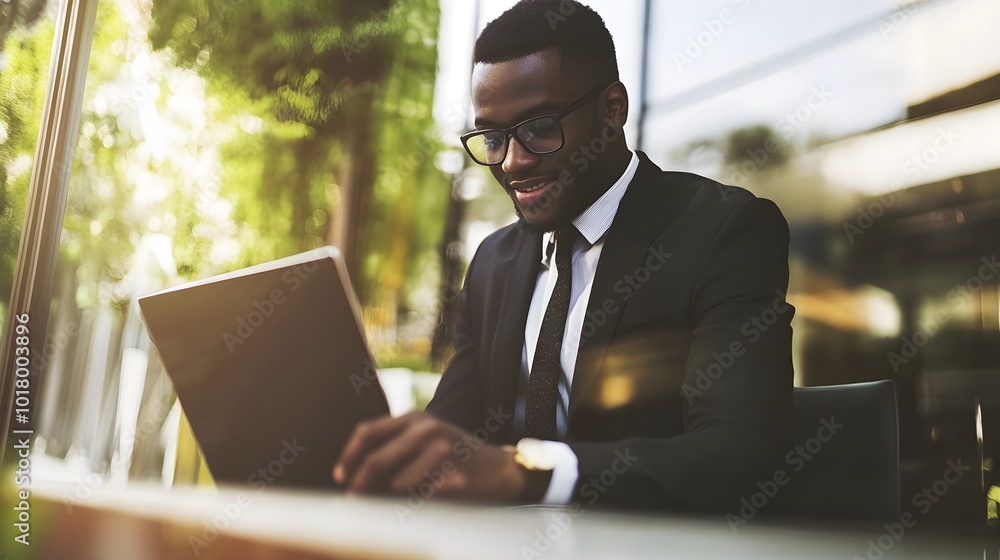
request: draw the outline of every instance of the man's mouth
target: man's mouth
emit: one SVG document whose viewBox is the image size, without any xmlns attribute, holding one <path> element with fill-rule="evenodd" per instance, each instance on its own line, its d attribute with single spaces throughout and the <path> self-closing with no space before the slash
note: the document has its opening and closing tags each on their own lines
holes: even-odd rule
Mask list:
<svg viewBox="0 0 1000 560">
<path fill-rule="evenodd" d="M 524 188 L 516 188 L 517 191 L 527 193 L 533 192 L 542 188 L 547 184 L 545 182 L 541 182 L 536 185 Z"/>
<path fill-rule="evenodd" d="M 510 183 L 510 187 L 513 191 L 513 196 L 522 209 L 522 211 L 526 211 L 530 208 L 536 211 L 541 210 L 554 202 L 554 200 L 559 191 L 554 188 L 559 182 L 555 179 L 544 179 L 540 180 L 514 181 Z"/>
<path fill-rule="evenodd" d="M 513 190 L 524 193 L 529 193 L 539 190 L 556 181 L 556 177 L 545 177 L 541 178 L 529 179 L 517 181 L 509 181 L 508 186 Z"/>
<path fill-rule="evenodd" d="M 510 181 L 510 187 L 516 191 L 521 192 L 531 192 L 536 191 L 549 183 L 549 181 L 542 179 L 531 179 L 533 180 L 521 181 Z"/>
</svg>

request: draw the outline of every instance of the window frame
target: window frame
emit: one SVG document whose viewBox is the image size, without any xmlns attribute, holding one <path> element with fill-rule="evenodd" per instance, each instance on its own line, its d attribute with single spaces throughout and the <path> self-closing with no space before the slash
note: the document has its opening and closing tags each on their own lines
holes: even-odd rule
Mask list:
<svg viewBox="0 0 1000 560">
<path fill-rule="evenodd" d="M 28 191 L 28 198 L 18 251 L 8 314 L 0 358 L 0 413 L 3 430 L 0 436 L 0 467 L 17 456 L 6 454 L 13 429 L 34 430 L 38 418 L 43 373 L 30 366 L 29 405 L 31 412 L 29 423 L 13 425 L 15 372 L 14 357 L 15 317 L 27 313 L 30 332 L 29 355 L 33 357 L 41 353 L 45 339 L 56 263 L 69 185 L 69 177 L 79 130 L 83 97 L 95 24 L 98 0 L 65 0 L 60 7 L 55 29 L 46 91 Z"/>
</svg>

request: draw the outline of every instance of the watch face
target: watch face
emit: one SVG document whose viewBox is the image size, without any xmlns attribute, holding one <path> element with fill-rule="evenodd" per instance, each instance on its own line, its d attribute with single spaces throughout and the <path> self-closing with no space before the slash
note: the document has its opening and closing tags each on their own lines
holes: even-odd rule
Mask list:
<svg viewBox="0 0 1000 560">
<path fill-rule="evenodd" d="M 530 438 L 524 438 L 519 441 L 516 448 L 517 452 L 515 458 L 521 465 L 530 470 L 552 470 L 554 467 L 554 462 L 545 443 L 541 440 Z"/>
</svg>

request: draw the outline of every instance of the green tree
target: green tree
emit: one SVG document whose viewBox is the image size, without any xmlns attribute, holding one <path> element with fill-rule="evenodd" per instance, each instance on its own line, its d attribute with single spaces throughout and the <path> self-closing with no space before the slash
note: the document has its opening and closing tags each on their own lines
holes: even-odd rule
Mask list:
<svg viewBox="0 0 1000 560">
<path fill-rule="evenodd" d="M 47 20 L 37 21 L 44 2 L 13 2 L 0 5 L 0 67 L 0 304 L 0 311 L 5 311 L 10 294 L 27 197 L 36 140 L 38 135 L 39 120 L 44 102 L 49 60 L 53 36 L 53 23 Z M 0 322 L 7 318 L 4 312 Z"/>
<path fill-rule="evenodd" d="M 220 101 L 220 117 L 237 124 L 242 131 L 224 145 L 221 193 L 231 201 L 240 228 L 241 266 L 272 259 L 327 243 L 337 243 L 347 253 L 350 273 L 369 312 L 370 326 L 392 328 L 412 311 L 408 294 L 421 285 L 437 285 L 438 264 L 435 249 L 440 239 L 449 192 L 449 181 L 433 162 L 441 147 L 431 112 L 437 53 L 438 4 L 433 0 L 370 0 L 359 2 L 312 0 L 294 2 L 178 0 L 153 4 L 150 42 L 155 49 L 169 50 L 178 66 L 194 69 L 206 79 L 209 92 Z M 176 240 L 175 257 L 186 272 L 194 274 L 205 256 L 195 249 L 184 251 L 184 240 Z M 436 306 L 415 313 L 433 315 Z"/>
<path fill-rule="evenodd" d="M 116 111 L 84 106 L 81 112 L 81 136 L 76 150 L 63 225 L 63 240 L 60 246 L 60 266 L 67 266 L 79 279 L 78 304 L 96 303 L 101 283 L 116 283 L 124 276 L 137 239 L 144 232 L 130 207 L 132 185 L 128 182 L 121 155 L 136 143 L 130 130 L 121 126 Z M 4 45 L 4 66 L 0 74 L 0 136 L 4 141 L 0 142 L 0 296 L 5 303 L 9 297 L 30 179 L 30 166 L 34 153 L 46 91 L 48 66 L 53 38 L 53 23 L 42 18 L 36 25 L 19 27 L 10 32 Z M 99 7 L 88 70 L 88 99 L 93 97 L 93 88 L 114 79 L 120 71 L 120 60 L 111 51 L 128 29 L 113 2 L 102 2 Z"/>
<path fill-rule="evenodd" d="M 737 168 L 749 159 L 755 162 L 760 168 L 765 169 L 780 166 L 789 161 L 792 155 L 792 147 L 774 129 L 766 125 L 755 125 L 734 130 L 725 137 L 724 144 L 725 163 L 733 168 Z"/>
<path fill-rule="evenodd" d="M 429 113 L 436 50 L 422 41 L 436 36 L 436 4 L 424 1 L 369 0 L 360 2 L 312 0 L 291 2 L 179 0 L 154 3 L 150 42 L 155 49 L 169 49 L 180 66 L 195 69 L 208 80 L 209 93 L 220 98 L 223 116 L 238 121 L 250 114 L 262 118 L 260 138 L 235 138 L 224 150 L 226 170 L 221 190 L 235 202 L 235 218 L 247 224 L 243 265 L 307 249 L 329 240 L 340 225 L 329 222 L 332 201 L 346 206 L 345 236 L 333 236 L 348 254 L 352 272 L 357 272 L 380 162 L 401 155 L 375 149 L 385 147 L 382 126 L 393 124 L 401 106 L 418 116 Z M 425 86 L 412 90 L 398 90 L 388 97 L 397 73 L 419 75 Z M 427 131 L 411 139 L 408 150 L 431 138 Z M 425 47 L 418 58 L 406 50 L 414 45 Z M 404 57 L 412 64 L 407 68 L 396 63 Z M 413 29 L 414 21 L 425 29 Z"/>
<path fill-rule="evenodd" d="M 165 60 L 144 84 L 129 76 L 131 63 L 149 50 L 133 40 L 115 2 L 101 2 L 88 72 L 88 83 L 60 250 L 60 266 L 75 279 L 77 305 L 90 308 L 111 293 L 123 306 L 131 295 L 119 288 L 141 239 L 168 219 L 177 276 L 188 279 L 260 262 L 334 242 L 352 255 L 352 276 L 376 326 L 390 329 L 419 315 L 434 317 L 436 305 L 413 305 L 411 295 L 422 288 L 436 287 L 439 270 L 437 254 L 449 192 L 448 180 L 433 163 L 441 147 L 431 112 L 437 53 L 438 6 L 435 0 L 304 2 L 171 0 L 152 3 L 148 36 L 153 58 Z M 0 298 L 8 296 L 27 192 L 30 164 L 45 92 L 45 78 L 53 26 L 44 22 L 32 28 L 18 27 L 8 33 L 0 83 L 0 200 Z M 177 141 L 157 155 L 138 120 L 135 94 L 151 95 L 166 126 L 180 127 Z M 177 83 L 186 79 L 185 72 L 204 79 L 203 128 L 184 122 L 175 109 Z M 145 194 L 154 189 L 150 181 L 167 186 L 164 200 L 138 209 L 133 195 L 140 184 Z M 213 221 L 202 203 L 220 197 L 232 206 L 231 216 Z M 231 236 L 239 257 L 217 261 L 218 238 Z M 203 161 L 219 161 L 221 169 L 199 176 Z M 333 223 L 337 213 L 351 224 Z"/>
<path fill-rule="evenodd" d="M 0 5 L 0 46 L 3 45 L 9 33 L 16 27 L 20 27 L 25 28 L 30 27 L 41 18 L 48 0 L 4 0 Z"/>
</svg>

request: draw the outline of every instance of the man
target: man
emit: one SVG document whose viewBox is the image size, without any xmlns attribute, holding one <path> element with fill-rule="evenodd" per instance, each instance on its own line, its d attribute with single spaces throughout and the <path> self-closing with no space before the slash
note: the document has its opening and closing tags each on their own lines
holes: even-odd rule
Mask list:
<svg viewBox="0 0 1000 560">
<path fill-rule="evenodd" d="M 359 425 L 335 466 L 333 476 L 351 492 L 403 494 L 432 481 L 434 496 L 500 503 L 571 503 L 698 510 L 734 510 L 756 481 L 769 476 L 784 446 L 791 413 L 790 307 L 786 301 L 788 227 L 774 203 L 696 175 L 661 171 L 644 154 L 630 152 L 623 133 L 629 100 L 619 75 L 613 42 L 600 16 L 580 3 L 554 0 L 524 0 L 489 24 L 477 40 L 472 87 L 477 129 L 462 137 L 471 158 L 488 168 L 511 198 L 520 221 L 487 237 L 470 263 L 461 297 L 453 357 L 427 410 L 397 418 L 381 418 Z"/>
</svg>

